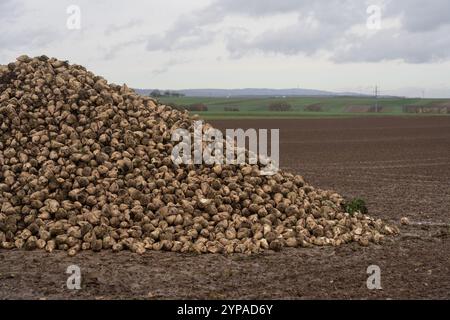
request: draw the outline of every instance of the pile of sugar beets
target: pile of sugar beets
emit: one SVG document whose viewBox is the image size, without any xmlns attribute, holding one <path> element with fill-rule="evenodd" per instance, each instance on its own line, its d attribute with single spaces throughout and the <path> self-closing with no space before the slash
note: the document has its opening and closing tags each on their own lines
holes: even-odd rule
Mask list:
<svg viewBox="0 0 450 320">
<path fill-rule="evenodd" d="M 175 165 L 171 158 L 173 146 L 171 136 L 176 127 L 192 130 L 194 119 L 187 113 L 160 104 L 151 98 L 140 96 L 126 86 L 115 85 L 77 65 L 44 56 L 36 57 L 20 56 L 16 62 L 0 67 L 0 248 L 66 250 L 71 256 L 82 250 L 129 250 L 141 254 L 148 250 L 164 250 L 178 252 L 213 253 L 257 253 L 266 249 L 279 250 L 283 247 L 337 246 L 355 241 L 365 246 L 371 242 L 380 243 L 386 235 L 396 235 L 399 229 L 360 213 L 347 214 L 343 205 L 345 201 L 338 193 L 316 189 L 307 184 L 301 176 L 281 171 L 272 176 L 259 175 L 259 165 Z"/>
</svg>

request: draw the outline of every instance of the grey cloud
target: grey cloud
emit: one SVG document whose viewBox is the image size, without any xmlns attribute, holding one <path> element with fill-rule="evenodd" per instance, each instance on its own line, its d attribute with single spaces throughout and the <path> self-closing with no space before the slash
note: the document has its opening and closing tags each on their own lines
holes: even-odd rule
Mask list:
<svg viewBox="0 0 450 320">
<path fill-rule="evenodd" d="M 229 34 L 227 40 L 227 48 L 230 52 L 232 57 L 238 58 L 251 51 L 260 51 L 268 53 L 280 53 L 288 55 L 294 55 L 300 53 L 308 55 L 312 55 L 320 50 L 332 47 L 334 40 L 334 36 L 340 31 L 329 26 L 325 27 L 307 29 L 303 23 L 298 24 L 274 31 L 270 31 L 262 34 L 253 39 L 248 35 L 243 37 L 243 32 Z"/>
<path fill-rule="evenodd" d="M 130 29 L 139 26 L 144 22 L 138 19 L 133 19 L 128 22 L 124 24 L 118 25 L 112 24 L 107 27 L 105 31 L 105 35 L 109 36 L 114 34 L 115 33 Z"/>
<path fill-rule="evenodd" d="M 144 42 L 144 38 L 139 38 L 135 39 L 121 42 L 118 42 L 105 49 L 104 48 L 105 52 L 103 59 L 107 60 L 111 60 L 115 58 L 120 52 L 128 47 L 140 44 Z"/>
<path fill-rule="evenodd" d="M 223 0 L 221 1 L 217 1 L 212 4 L 210 8 L 214 7 L 219 10 L 225 14 L 242 14 L 258 16 L 265 15 L 272 15 L 278 13 L 283 13 L 297 11 L 298 9 L 308 5 L 309 1 L 301 0 L 286 0 L 282 1 L 262 0 L 248 0 L 244 1 L 238 0 Z"/>
<path fill-rule="evenodd" d="M 146 48 L 150 51 L 163 50 L 186 49 L 194 48 L 208 44 L 215 39 L 215 35 L 209 28 L 222 22 L 224 18 L 230 15 L 261 16 L 268 16 L 280 13 L 296 13 L 303 17 L 311 15 L 315 17 L 322 23 L 333 26 L 325 29 L 335 29 L 333 33 L 342 32 L 357 21 L 364 22 L 366 7 L 362 1 L 342 0 L 321 0 L 317 1 L 295 0 L 274 1 L 270 0 L 224 0 L 215 2 L 203 9 L 181 17 L 177 21 L 164 35 L 150 35 Z M 228 40 L 230 50 L 236 55 L 243 54 L 238 52 L 237 44 L 251 49 L 251 43 L 232 35 Z M 311 35 L 305 34 L 311 30 L 303 29 L 303 23 L 293 26 L 286 31 L 293 31 L 309 43 L 316 42 Z M 299 50 L 295 45 L 290 49 L 288 42 L 280 43 L 283 50 L 293 53 Z M 261 39 L 256 39 L 254 45 L 264 48 L 269 47 L 269 43 L 265 44 Z M 272 32 L 262 37 L 278 39 L 277 32 Z M 312 30 L 312 34 L 321 30 Z M 232 41 L 236 41 L 236 44 L 230 43 Z M 276 51 L 276 47 L 272 48 Z"/>
<path fill-rule="evenodd" d="M 332 60 L 336 62 L 375 62 L 387 60 L 402 60 L 409 63 L 420 63 L 450 60 L 450 17 L 448 13 L 450 9 L 450 3 L 445 0 L 438 0 L 425 2 L 417 0 L 390 0 L 383 12 L 383 18 L 400 18 L 403 24 L 400 30 L 392 29 L 381 31 L 370 37 L 365 36 L 349 35 L 348 31 L 355 25 L 364 25 L 368 16 L 366 12 L 367 5 L 360 1 L 316 1 L 308 6 L 302 6 L 303 2 L 299 3 L 297 12 L 301 14 L 307 12 L 318 21 L 318 25 L 311 27 L 303 23 L 303 16 L 294 24 L 288 27 L 265 32 L 253 38 L 249 35 L 242 32 L 227 34 L 227 47 L 232 57 L 237 58 L 254 51 L 292 55 L 300 54 L 311 55 L 324 51 L 328 52 Z M 307 7 L 309 11 L 301 12 Z M 237 5 L 231 7 L 234 11 Z"/>
<path fill-rule="evenodd" d="M 124 41 L 119 41 L 115 43 L 107 48 L 102 48 L 105 52 L 102 58 L 106 60 L 111 60 L 115 58 L 120 52 L 128 47 L 136 45 L 145 42 L 146 38 L 142 37 L 143 36 L 139 36 L 133 39 Z M 132 28 L 137 27 L 143 24 L 143 21 L 138 19 L 133 19 L 123 24 L 117 25 L 110 24 L 103 33 L 107 36 L 115 35 L 113 34 L 124 31 Z"/>
<path fill-rule="evenodd" d="M 387 5 L 385 12 L 388 16 L 397 15 L 401 15 L 402 22 L 405 29 L 411 32 L 424 32 L 436 30 L 443 26 L 450 24 L 450 1 L 446 0 L 432 0 L 428 1 L 418 0 L 390 0 Z"/>
<path fill-rule="evenodd" d="M 209 30 L 210 26 L 222 21 L 223 17 L 218 9 L 214 7 L 207 7 L 206 9 L 182 15 L 170 29 L 161 35 L 153 34 L 149 36 L 146 47 L 149 51 L 186 49 L 197 48 L 203 45 L 209 44 L 213 40 L 215 35 L 213 31 Z"/>
<path fill-rule="evenodd" d="M 171 69 L 177 66 L 177 65 L 181 65 L 189 62 L 193 60 L 185 59 L 170 59 L 157 68 L 151 71 L 154 76 L 157 76 L 166 73 Z"/>
<path fill-rule="evenodd" d="M 283 13 L 300 13 L 304 15 L 311 13 L 320 18 L 321 21 L 332 23 L 347 21 L 354 21 L 364 16 L 367 6 L 363 1 L 357 0 L 293 0 L 274 1 L 272 0 L 220 0 L 211 4 L 210 8 L 214 7 L 216 11 L 219 10 L 223 15 L 230 14 L 235 14 L 253 16 L 268 16 Z"/>
<path fill-rule="evenodd" d="M 385 18 L 399 17 L 403 27 L 399 30 L 387 30 L 381 31 L 370 37 L 346 37 L 345 41 L 349 46 L 345 49 L 335 49 L 332 59 L 336 62 L 374 62 L 392 60 L 402 60 L 408 63 L 416 63 L 439 62 L 450 59 L 450 18 L 450 2 L 446 0 L 434 0 L 426 2 L 419 0 L 389 0 L 383 13 Z"/>
<path fill-rule="evenodd" d="M 295 11 L 299 17 L 297 22 L 287 27 L 278 29 L 274 25 L 274 29 L 263 33 L 253 38 L 244 32 L 230 33 L 226 36 L 227 43 L 227 47 L 230 52 L 232 57 L 241 57 L 247 52 L 259 51 L 270 53 L 279 53 L 289 55 L 303 54 L 308 55 L 314 55 L 320 51 L 329 50 L 333 50 L 341 45 L 342 39 L 346 32 L 354 25 L 365 23 L 367 16 L 366 12 L 367 6 L 361 1 L 337 1 L 318 1 L 311 3 L 308 7 L 308 2 L 304 1 L 296 2 Z M 308 19 L 312 19 L 313 23 L 308 23 Z"/>
<path fill-rule="evenodd" d="M 45 46 L 53 42 L 58 35 L 56 32 L 49 29 L 43 30 L 16 30 L 11 30 L 11 31 L 7 33 L 0 33 L 0 46 L 6 48 L 10 50 L 17 49 L 26 49 L 28 50 L 32 48 Z"/>
<path fill-rule="evenodd" d="M 0 3 L 0 16 L 1 20 L 0 21 L 3 22 L 14 20 L 21 10 L 22 9 L 22 5 L 19 1 L 7 0 L 1 0 Z"/>
<path fill-rule="evenodd" d="M 29 52 L 36 48 L 44 47 L 62 38 L 64 36 L 58 31 L 46 26 L 37 26 L 28 21 L 24 20 L 23 16 L 27 10 L 25 3 L 21 1 L 1 0 L 0 5 L 0 30 L 7 30 L 0 33 L 0 48 L 6 51 L 15 51 L 19 50 Z"/>
<path fill-rule="evenodd" d="M 399 34 L 393 34 L 389 31 L 380 32 L 368 39 L 353 41 L 351 46 L 344 50 L 337 50 L 332 57 L 335 62 L 375 62 L 387 60 L 402 60 L 408 63 L 426 63 L 432 61 L 438 62 L 450 59 L 450 45 L 447 34 L 450 34 L 450 27 L 447 27 L 437 32 L 410 33 L 403 31 Z"/>
<path fill-rule="evenodd" d="M 296 54 L 300 53 L 311 54 L 329 47 L 339 39 L 349 28 L 355 24 L 365 23 L 367 6 L 362 1 L 342 0 L 321 0 L 317 1 L 297 0 L 274 1 L 270 0 L 223 0 L 214 2 L 205 8 L 179 18 L 173 26 L 162 35 L 150 35 L 147 44 L 147 50 L 152 51 L 160 50 L 164 51 L 196 48 L 210 43 L 218 36 L 211 29 L 223 21 L 229 15 L 241 15 L 254 17 L 261 16 L 269 16 L 279 13 L 296 13 L 300 18 L 298 23 L 278 31 L 275 25 L 273 30 L 253 38 L 244 32 L 236 32 L 232 29 L 224 32 L 228 50 L 232 56 L 236 58 L 253 51 L 271 52 L 287 54 Z M 303 21 L 311 16 L 319 22 L 319 26 L 314 28 L 307 26 Z"/>
<path fill-rule="evenodd" d="M 419 63 L 446 60 L 450 59 L 450 38 L 448 34 L 450 27 L 450 0 L 371 0 L 365 1 L 355 0 L 215 0 L 202 9 L 181 15 L 164 33 L 133 37 L 122 42 L 118 41 L 105 50 L 105 59 L 111 59 L 127 46 L 143 43 L 147 51 L 171 51 L 197 49 L 210 44 L 217 39 L 223 40 L 231 57 L 236 58 L 256 52 L 271 54 L 296 55 L 301 54 L 309 56 L 324 52 L 335 62 L 355 62 L 393 60 L 399 59 L 412 63 Z M 0 46 L 6 50 L 39 48 L 62 39 L 61 31 L 43 27 L 27 28 L 27 23 L 18 18 L 21 14 L 21 2 L 12 0 L 0 0 L 0 29 L 9 31 L 0 33 Z M 288 13 L 295 14 L 300 18 L 289 26 L 282 27 L 274 25 L 267 31 L 256 34 L 242 28 L 225 28 L 221 25 L 227 17 L 237 16 L 258 21 L 258 18 Z M 382 30 L 370 37 L 348 34 L 352 27 L 365 24 L 368 16 L 366 12 L 368 4 L 386 3 L 382 19 L 398 18 L 402 25 L 400 29 Z M 122 24 L 108 26 L 103 30 L 105 35 L 110 35 L 109 41 L 115 40 L 112 34 L 140 26 L 141 20 L 132 20 Z M 307 23 L 308 18 L 317 21 L 316 25 Z"/>
<path fill-rule="evenodd" d="M 194 28 L 182 34 L 175 32 L 168 33 L 162 36 L 160 35 L 151 35 L 147 42 L 146 49 L 149 51 L 156 51 L 161 50 L 165 51 L 170 50 L 191 49 L 195 49 L 202 46 L 210 43 L 214 38 L 214 33 L 210 31 L 206 30 L 202 28 Z"/>
<path fill-rule="evenodd" d="M 167 65 L 165 65 L 159 68 L 155 68 L 157 69 L 152 70 L 152 74 L 155 76 L 157 76 L 165 73 L 169 71 L 169 66 Z"/>
</svg>

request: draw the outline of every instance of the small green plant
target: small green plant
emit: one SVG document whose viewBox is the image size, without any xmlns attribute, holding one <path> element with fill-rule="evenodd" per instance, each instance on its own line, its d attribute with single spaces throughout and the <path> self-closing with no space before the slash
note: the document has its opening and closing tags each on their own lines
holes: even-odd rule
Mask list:
<svg viewBox="0 0 450 320">
<path fill-rule="evenodd" d="M 361 212 L 362 214 L 366 214 L 368 213 L 368 209 L 367 208 L 364 200 L 359 198 L 355 198 L 349 202 L 344 204 L 344 207 L 345 211 L 351 214 L 353 214 L 356 212 Z"/>
</svg>

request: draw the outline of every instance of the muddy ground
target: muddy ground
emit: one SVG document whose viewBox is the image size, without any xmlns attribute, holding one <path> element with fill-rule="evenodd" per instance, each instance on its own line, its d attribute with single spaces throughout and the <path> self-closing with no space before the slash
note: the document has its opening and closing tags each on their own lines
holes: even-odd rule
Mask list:
<svg viewBox="0 0 450 320">
<path fill-rule="evenodd" d="M 365 199 L 372 215 L 398 224 L 401 217 L 407 216 L 413 225 L 401 227 L 402 235 L 386 242 L 383 246 L 372 245 L 366 248 L 351 244 L 340 248 L 284 249 L 280 253 L 269 252 L 254 256 L 190 255 L 160 252 L 149 252 L 142 256 L 126 252 L 117 254 L 84 252 L 72 258 L 61 252 L 49 254 L 41 251 L 30 252 L 0 250 L 0 299 L 114 299 L 118 298 L 135 299 L 214 299 L 218 298 L 245 299 L 326 299 L 330 298 L 347 299 L 425 298 L 450 299 L 450 117 L 378 118 L 358 119 L 213 121 L 218 128 L 280 128 L 282 167 L 301 174 L 316 187 L 333 189 L 348 197 L 360 197 Z M 68 290 L 66 268 L 73 264 L 80 266 L 82 275 L 82 290 Z M 368 266 L 374 264 L 381 268 L 381 290 L 368 290 L 366 284 Z"/>
</svg>

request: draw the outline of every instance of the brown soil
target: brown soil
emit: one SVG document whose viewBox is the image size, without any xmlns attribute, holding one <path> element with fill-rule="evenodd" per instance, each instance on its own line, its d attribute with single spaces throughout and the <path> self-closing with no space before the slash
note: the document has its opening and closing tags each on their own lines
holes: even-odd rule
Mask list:
<svg viewBox="0 0 450 320">
<path fill-rule="evenodd" d="M 358 299 L 399 298 L 425 298 L 450 299 L 450 117 L 420 117 L 416 118 L 375 118 L 353 119 L 214 121 L 218 128 L 280 128 L 282 167 L 302 174 L 314 186 L 327 189 L 333 189 L 348 197 L 360 197 L 366 200 L 371 214 L 397 224 L 402 216 L 408 217 L 413 224 L 401 227 L 401 236 L 387 241 L 383 246 L 372 245 L 366 248 L 354 244 L 338 248 L 284 249 L 280 252 L 268 252 L 255 256 L 191 255 L 161 252 L 149 252 L 141 256 L 128 252 L 116 254 L 108 252 L 84 252 L 70 259 L 65 252 L 48 253 L 40 251 L 29 252 L 0 250 L 0 299 L 78 298 L 101 299 L 119 298 L 158 299 L 178 298 L 185 299 L 221 298 L 250 299 L 354 298 Z M 66 288 L 66 268 L 73 264 L 80 266 L 83 280 L 81 290 L 71 291 Z M 373 264 L 380 266 L 382 290 L 368 290 L 366 286 L 366 268 Z"/>
</svg>

